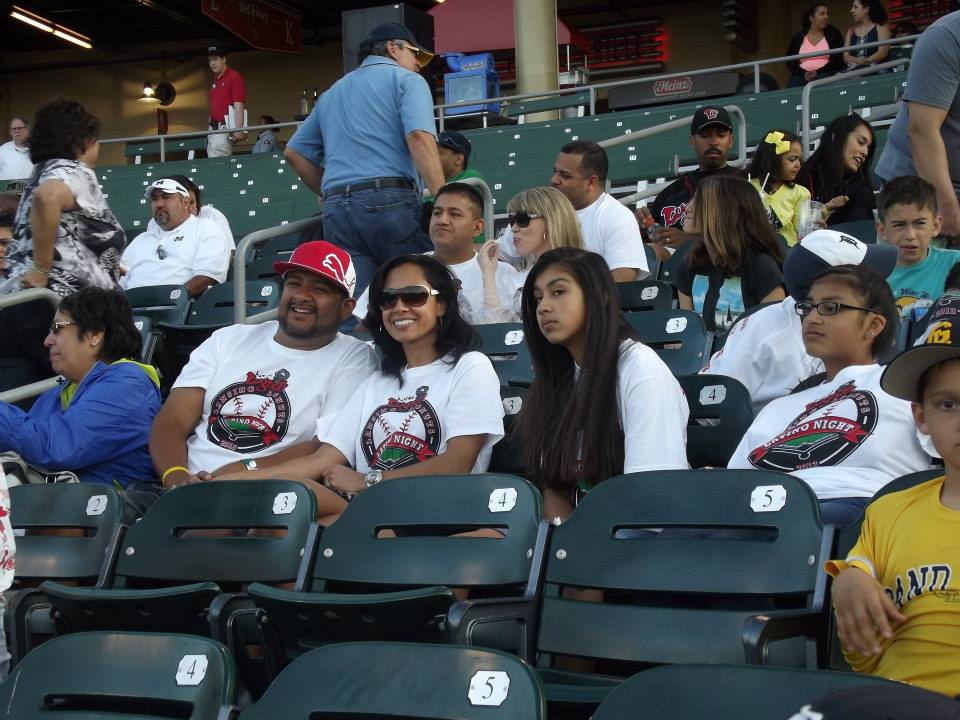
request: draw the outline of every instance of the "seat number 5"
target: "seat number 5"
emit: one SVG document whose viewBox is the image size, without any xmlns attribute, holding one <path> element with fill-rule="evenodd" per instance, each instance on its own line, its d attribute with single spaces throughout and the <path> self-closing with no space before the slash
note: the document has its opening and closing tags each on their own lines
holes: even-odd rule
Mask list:
<svg viewBox="0 0 960 720">
<path fill-rule="evenodd" d="M 751 509 L 755 512 L 778 512 L 786 505 L 786 491 L 783 485 L 772 485 L 770 486 L 757 486 L 752 492 L 750 502 Z"/>
<path fill-rule="evenodd" d="M 468 695 L 469 702 L 475 706 L 492 706 L 499 707 L 507 699 L 510 682 L 508 674 L 503 671 L 477 671 L 471 679 Z"/>
<path fill-rule="evenodd" d="M 179 686 L 197 686 L 203 681 L 208 667 L 208 658 L 204 655 L 184 655 L 178 666 L 176 676 L 176 684 Z"/>
</svg>

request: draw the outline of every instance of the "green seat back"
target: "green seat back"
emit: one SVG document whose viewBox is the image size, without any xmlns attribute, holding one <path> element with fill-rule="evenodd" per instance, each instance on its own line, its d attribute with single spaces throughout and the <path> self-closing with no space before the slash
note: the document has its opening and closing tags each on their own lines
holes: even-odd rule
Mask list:
<svg viewBox="0 0 960 720">
<path fill-rule="evenodd" d="M 821 610 L 826 579 L 821 567 L 829 552 L 832 532 L 821 527 L 816 497 L 805 483 L 787 474 L 753 470 L 697 470 L 638 473 L 608 478 L 585 496 L 567 521 L 554 529 L 549 551 L 538 645 L 544 663 L 552 653 L 638 662 L 744 662 L 743 631 L 746 619 L 758 613 L 771 612 L 780 605 Z M 607 590 L 606 602 L 585 602 L 560 594 L 568 586 Z M 776 512 L 754 511 L 770 503 L 771 487 L 782 488 L 787 502 Z"/>
<path fill-rule="evenodd" d="M 241 720 L 314 720 L 349 717 L 378 718 L 412 718 L 435 720 L 540 720 L 546 716 L 545 702 L 537 676 L 522 660 L 502 652 L 451 645 L 369 642 L 336 644 L 313 650 L 297 658 L 275 679 L 261 699 L 241 714 Z"/>
<path fill-rule="evenodd" d="M 215 285 L 194 301 L 186 320 L 186 326 L 225 326 L 234 323 L 234 287 L 232 282 Z M 252 279 L 246 281 L 246 316 L 257 314 L 277 307 L 279 302 L 280 288 L 274 279 Z"/>
<path fill-rule="evenodd" d="M 257 581 L 269 583 L 289 582 L 296 578 L 309 529 L 316 517 L 316 497 L 303 484 L 280 480 L 206 482 L 180 487 L 164 494 L 152 505 L 142 519 L 128 529 L 124 537 L 115 570 L 119 582 L 131 580 L 165 583 L 212 581 L 223 584 L 236 584 Z M 185 530 L 241 530 L 285 531 L 282 537 L 227 531 L 218 537 L 191 537 Z"/>
<path fill-rule="evenodd" d="M 641 280 L 637 281 L 617 283 L 621 311 L 638 311 L 658 309 L 670 309 L 673 304 L 674 289 L 666 282 L 654 280 Z"/>
<path fill-rule="evenodd" d="M 181 324 L 186 320 L 190 305 L 190 293 L 184 285 L 158 285 L 129 289 L 125 291 L 128 300 L 135 315 L 149 317 L 154 324 L 161 322 L 173 324 Z"/>
<path fill-rule="evenodd" d="M 705 365 L 706 357 L 707 337 L 702 318 L 692 311 L 679 309 L 665 309 L 623 313 L 625 318 L 639 335 L 642 342 L 652 348 L 677 377 L 696 373 Z"/>
<path fill-rule="evenodd" d="M 673 665 L 659 667 L 640 672 L 622 683 L 604 700 L 593 715 L 593 720 L 618 720 L 633 716 L 637 707 L 642 707 L 644 720 L 701 720 L 705 718 L 736 718 L 740 720 L 764 720 L 796 717 L 801 707 L 826 694 L 853 687 L 886 685 L 892 687 L 898 684 L 867 674 L 792 669 L 784 668 L 719 665 Z"/>
<path fill-rule="evenodd" d="M 222 644 L 201 637 L 169 634 L 92 632 L 74 634 L 52 639 L 32 651 L 12 671 L 0 688 L 0 700 L 6 717 L 24 719 L 66 717 L 76 720 L 114 719 L 179 718 L 194 720 L 214 720 L 226 716 L 234 702 L 235 676 L 233 662 Z"/>
<path fill-rule="evenodd" d="M 532 362 L 525 341 L 522 323 L 494 323 L 474 326 L 480 340 L 480 345 L 477 349 L 490 359 L 502 385 L 529 385 L 533 375 Z"/>
<path fill-rule="evenodd" d="M 526 388 L 501 386 L 500 393 L 504 410 L 504 437 L 494 445 L 489 466 L 490 472 L 526 475 L 523 448 L 516 426 L 517 417 L 527 397 L 528 392 Z"/>
<path fill-rule="evenodd" d="M 687 430 L 687 456 L 691 467 L 725 467 L 744 434 L 751 424 L 754 416 L 750 394 L 738 380 L 721 375 L 687 375 L 678 379 L 684 391 L 690 412 Z"/>
<path fill-rule="evenodd" d="M 877 242 L 877 236 L 876 225 L 873 220 L 858 220 L 830 225 L 829 229 L 852 236 L 864 243 L 873 244 Z"/>
<path fill-rule="evenodd" d="M 122 514 L 122 500 L 117 490 L 111 486 L 89 483 L 39 484 L 23 485 L 10 488 L 11 524 L 15 531 L 24 531 L 16 538 L 17 550 L 15 583 L 27 580 L 52 579 L 78 581 L 89 584 L 96 580 L 104 563 Z M 83 529 L 85 535 L 39 535 L 32 531 L 76 530 Z"/>
<path fill-rule="evenodd" d="M 530 483 L 513 475 L 473 474 L 458 476 L 419 476 L 381 483 L 358 495 L 334 524 L 323 530 L 312 576 L 317 588 L 335 582 L 407 587 L 441 585 L 457 587 L 488 587 L 521 585 L 527 581 L 541 513 L 540 495 Z M 452 535 L 479 528 L 498 528 L 505 534 L 502 538 L 456 537 Z M 378 530 L 393 529 L 398 537 L 377 537 Z"/>
</svg>

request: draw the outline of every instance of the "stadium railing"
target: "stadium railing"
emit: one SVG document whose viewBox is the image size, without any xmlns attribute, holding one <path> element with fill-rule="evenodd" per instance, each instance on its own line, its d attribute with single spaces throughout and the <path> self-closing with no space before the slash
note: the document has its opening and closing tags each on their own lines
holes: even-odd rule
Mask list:
<svg viewBox="0 0 960 720">
<path fill-rule="evenodd" d="M 59 305 L 61 297 L 47 288 L 32 288 L 14 293 L 0 296 L 0 311 L 17 305 L 40 300 L 46 300 L 52 305 L 55 311 Z M 11 389 L 0 393 L 0 401 L 14 403 L 34 397 L 57 385 L 57 376 L 41 381 Z M 14 341 L 7 337 L 7 342 Z"/>
</svg>

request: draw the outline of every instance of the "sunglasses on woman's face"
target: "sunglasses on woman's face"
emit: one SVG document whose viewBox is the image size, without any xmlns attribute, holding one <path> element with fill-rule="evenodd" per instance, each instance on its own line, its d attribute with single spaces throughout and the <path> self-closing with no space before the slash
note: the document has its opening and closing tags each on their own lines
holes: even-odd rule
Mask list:
<svg viewBox="0 0 960 720">
<path fill-rule="evenodd" d="M 540 218 L 543 216 L 539 214 L 530 213 L 526 211 L 519 211 L 516 213 L 512 213 L 508 215 L 508 225 L 512 226 L 516 225 L 517 227 L 524 228 L 528 227 L 531 221 L 531 220 Z"/>
<path fill-rule="evenodd" d="M 439 291 L 420 285 L 413 285 L 399 288 L 385 288 L 381 291 L 381 295 L 379 301 L 379 306 L 382 311 L 390 310 L 396 307 L 398 301 L 402 299 L 405 306 L 411 308 L 421 307 L 425 305 L 430 297 L 440 295 Z"/>
</svg>

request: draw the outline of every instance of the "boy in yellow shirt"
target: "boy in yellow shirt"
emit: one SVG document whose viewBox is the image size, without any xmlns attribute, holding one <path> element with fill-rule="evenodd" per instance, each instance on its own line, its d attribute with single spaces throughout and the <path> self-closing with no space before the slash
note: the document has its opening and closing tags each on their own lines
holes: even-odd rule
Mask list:
<svg viewBox="0 0 960 720">
<path fill-rule="evenodd" d="M 854 670 L 906 682 L 949 695 L 960 694 L 960 486 L 960 315 L 938 314 L 939 318 L 927 331 L 924 344 L 905 351 L 890 364 L 881 379 L 881 387 L 892 396 L 911 401 L 915 420 L 921 432 L 928 434 L 945 464 L 944 476 L 880 498 L 868 506 L 859 540 L 844 562 L 836 559 L 827 563 L 826 570 L 834 576 L 833 597 L 838 629 L 845 656 Z"/>
</svg>

